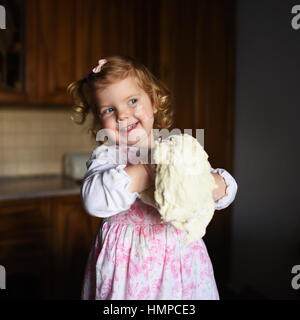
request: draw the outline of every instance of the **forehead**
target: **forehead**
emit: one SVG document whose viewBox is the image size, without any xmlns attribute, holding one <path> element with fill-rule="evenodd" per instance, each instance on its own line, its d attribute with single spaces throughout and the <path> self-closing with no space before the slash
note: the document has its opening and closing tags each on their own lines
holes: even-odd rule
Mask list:
<svg viewBox="0 0 300 320">
<path fill-rule="evenodd" d="M 101 90 L 97 90 L 96 94 L 97 98 L 101 100 L 103 103 L 107 100 L 115 100 L 122 99 L 130 95 L 140 94 L 144 91 L 139 87 L 135 78 L 131 77 L 128 77 L 124 79 L 111 84 L 110 84 L 103 89 Z"/>
</svg>

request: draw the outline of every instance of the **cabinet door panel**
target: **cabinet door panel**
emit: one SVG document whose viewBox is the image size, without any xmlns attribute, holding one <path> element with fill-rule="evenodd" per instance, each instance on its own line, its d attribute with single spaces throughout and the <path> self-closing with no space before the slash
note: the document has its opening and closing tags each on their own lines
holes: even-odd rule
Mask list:
<svg viewBox="0 0 300 320">
<path fill-rule="evenodd" d="M 66 103 L 68 100 L 66 89 L 67 84 L 71 82 L 75 77 L 74 71 L 76 67 L 74 63 L 75 50 L 74 45 L 75 31 L 74 29 L 77 22 L 75 18 L 75 8 L 73 2 L 66 0 L 46 0 L 38 2 L 37 6 L 38 10 L 38 22 L 39 54 L 38 62 L 39 76 L 39 96 L 38 98 L 40 103 Z"/>
<path fill-rule="evenodd" d="M 100 218 L 91 217 L 82 209 L 80 196 L 69 196 L 71 197 L 56 198 L 53 209 L 54 215 L 53 242 L 55 261 L 55 297 L 59 299 L 79 299 L 82 287 L 84 272 L 90 248 L 100 222 Z"/>
<path fill-rule="evenodd" d="M 8 299 L 21 298 L 45 298 L 51 290 L 51 242 L 51 205 L 49 199 L 29 199 L 27 200 L 13 200 L 0 203 L 0 264 L 4 266 L 6 270 L 7 282 L 7 290 L 5 290 L 5 294 Z"/>
<path fill-rule="evenodd" d="M 30 204 L 25 207 L 22 203 L 20 206 L 5 208 L 0 209 L 0 217 L 1 221 L 0 228 L 0 241 L 4 239 L 16 239 L 23 238 L 32 233 L 33 230 L 49 227 L 50 225 L 50 214 L 45 206 L 33 205 Z"/>
<path fill-rule="evenodd" d="M 36 79 L 37 75 L 36 71 L 37 52 L 36 47 L 37 43 L 36 20 L 36 9 L 34 5 L 36 1 L 28 0 L 28 3 L 24 1 L 11 0 L 3 3 L 6 10 L 7 17 L 7 24 L 6 29 L 0 31 L 0 104 L 23 103 L 36 103 L 37 93 Z"/>
</svg>

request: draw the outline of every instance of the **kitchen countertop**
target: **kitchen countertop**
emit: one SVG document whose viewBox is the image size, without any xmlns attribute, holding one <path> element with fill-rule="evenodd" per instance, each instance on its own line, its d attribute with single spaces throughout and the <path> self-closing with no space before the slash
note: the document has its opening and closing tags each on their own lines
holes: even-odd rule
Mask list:
<svg viewBox="0 0 300 320">
<path fill-rule="evenodd" d="M 0 177 L 0 200 L 13 200 L 43 197 L 80 194 L 80 189 L 81 183 L 74 180 L 70 178 L 58 175 L 47 175 L 43 176 L 15 177 Z"/>
</svg>

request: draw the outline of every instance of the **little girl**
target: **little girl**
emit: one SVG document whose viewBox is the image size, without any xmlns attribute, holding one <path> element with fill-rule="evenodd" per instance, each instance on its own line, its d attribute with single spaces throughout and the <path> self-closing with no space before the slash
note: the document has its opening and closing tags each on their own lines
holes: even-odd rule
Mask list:
<svg viewBox="0 0 300 320">
<path fill-rule="evenodd" d="M 116 56 L 100 60 L 98 65 L 85 78 L 71 84 L 68 89 L 77 103 L 77 110 L 83 117 L 81 123 L 83 122 L 88 111 L 92 111 L 94 118 L 94 135 L 100 127 L 106 129 L 111 144 L 106 143 L 96 147 L 87 163 L 87 170 L 81 189 L 81 195 L 84 208 L 90 214 L 102 219 L 87 262 L 82 293 L 82 299 L 122 300 L 127 299 L 142 300 L 205 299 L 219 299 L 212 266 L 203 239 L 184 245 L 184 232 L 175 229 L 170 223 L 162 223 L 159 212 L 153 207 L 143 202 L 140 194 L 154 184 L 155 173 L 152 164 L 132 163 L 128 160 L 140 150 L 150 149 L 154 147 L 155 139 L 152 129 L 169 128 L 172 122 L 167 89 L 142 65 L 131 57 Z M 237 184 L 231 175 L 223 169 L 210 169 L 218 186 L 214 191 L 215 209 L 220 210 L 230 205 L 234 199 L 237 189 Z M 116 152 L 122 155 L 116 164 Z"/>
</svg>

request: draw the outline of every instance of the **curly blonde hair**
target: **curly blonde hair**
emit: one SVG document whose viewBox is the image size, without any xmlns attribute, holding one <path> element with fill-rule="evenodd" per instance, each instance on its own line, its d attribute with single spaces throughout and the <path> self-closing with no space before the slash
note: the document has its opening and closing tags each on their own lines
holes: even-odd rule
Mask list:
<svg viewBox="0 0 300 320">
<path fill-rule="evenodd" d="M 169 91 L 165 85 L 160 81 L 142 64 L 132 57 L 124 56 L 113 56 L 108 58 L 105 58 L 107 62 L 103 65 L 100 73 L 90 73 L 84 78 L 70 84 L 67 89 L 75 101 L 75 105 L 72 108 L 76 116 L 71 118 L 75 123 L 80 124 L 84 123 L 89 112 L 91 111 L 93 115 L 93 121 L 92 128 L 89 129 L 95 138 L 97 133 L 101 128 L 101 124 L 99 116 L 99 111 L 93 98 L 93 94 L 96 90 L 103 89 L 107 86 L 117 81 L 122 80 L 129 76 L 134 77 L 137 81 L 138 85 L 147 93 L 153 106 L 158 110 L 154 115 L 154 121 L 153 128 L 157 129 L 170 128 L 173 123 L 173 112 L 170 108 L 170 98 Z"/>
</svg>

